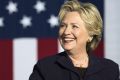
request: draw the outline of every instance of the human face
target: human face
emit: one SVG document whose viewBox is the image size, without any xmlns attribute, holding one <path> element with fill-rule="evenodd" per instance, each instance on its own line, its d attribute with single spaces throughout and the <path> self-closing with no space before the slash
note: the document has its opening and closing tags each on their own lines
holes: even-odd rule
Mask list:
<svg viewBox="0 0 120 80">
<path fill-rule="evenodd" d="M 81 18 L 79 13 L 76 11 L 72 11 L 74 12 L 67 12 L 65 15 L 65 16 L 61 22 L 59 32 L 59 39 L 62 46 L 66 51 L 73 51 L 86 50 L 86 43 L 88 40 L 88 36 L 89 38 L 88 32 L 85 27 L 85 24 Z"/>
</svg>

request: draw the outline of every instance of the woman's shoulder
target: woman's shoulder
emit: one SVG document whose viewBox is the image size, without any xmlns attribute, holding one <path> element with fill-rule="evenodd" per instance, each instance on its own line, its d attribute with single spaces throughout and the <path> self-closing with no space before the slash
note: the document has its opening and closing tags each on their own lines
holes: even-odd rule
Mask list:
<svg viewBox="0 0 120 80">
<path fill-rule="evenodd" d="M 93 64 L 94 62 L 98 65 L 99 64 L 103 66 L 104 67 L 118 67 L 119 66 L 116 62 L 111 59 L 106 58 L 102 57 L 99 57 L 94 54 L 95 53 L 90 53 L 89 55 L 92 60 L 93 60 Z"/>
<path fill-rule="evenodd" d="M 110 59 L 106 58 L 101 58 L 100 61 L 104 66 L 111 67 L 118 67 L 119 65 L 114 61 Z"/>
<path fill-rule="evenodd" d="M 105 71 L 109 73 L 107 74 L 111 74 L 111 72 L 113 77 L 113 75 L 116 76 L 116 78 L 118 78 L 120 73 L 119 72 L 119 65 L 114 61 L 110 59 L 104 58 L 102 59 L 101 60 L 104 72 Z"/>
<path fill-rule="evenodd" d="M 91 65 L 93 65 L 92 68 L 93 70 L 93 68 L 99 71 L 103 71 L 105 73 L 113 73 L 114 75 L 118 75 L 119 73 L 119 66 L 116 62 L 112 60 L 107 58 L 103 58 L 95 56 L 93 56 L 92 59 Z"/>
<path fill-rule="evenodd" d="M 59 52 L 61 53 L 56 53 L 50 56 L 48 56 L 44 58 L 38 60 L 37 64 L 41 64 L 45 65 L 46 63 L 46 65 L 50 64 L 54 64 L 59 57 L 60 59 L 60 57 L 65 55 L 65 52 Z"/>
</svg>

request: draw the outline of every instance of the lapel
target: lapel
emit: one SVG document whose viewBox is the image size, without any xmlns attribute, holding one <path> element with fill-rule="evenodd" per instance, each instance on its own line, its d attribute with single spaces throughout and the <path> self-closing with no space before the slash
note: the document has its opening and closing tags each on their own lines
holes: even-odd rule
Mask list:
<svg viewBox="0 0 120 80">
<path fill-rule="evenodd" d="M 88 54 L 89 58 L 89 64 L 88 68 L 86 72 L 86 75 L 90 75 L 95 73 L 103 69 L 104 67 L 104 65 L 102 64 L 100 59 L 94 55 L 92 54 L 94 53 L 90 53 Z M 66 69 L 71 71 L 75 73 L 80 76 L 78 71 L 75 69 L 71 60 L 68 56 L 66 52 L 63 52 L 59 54 L 60 56 L 57 60 L 58 65 L 59 64 Z"/>
<path fill-rule="evenodd" d="M 57 59 L 57 63 L 59 64 L 64 68 L 77 74 L 78 76 L 79 74 L 79 73 L 75 68 L 73 65 L 72 61 L 71 60 L 68 56 L 66 52 L 63 52 L 59 54 L 61 57 Z"/>
</svg>

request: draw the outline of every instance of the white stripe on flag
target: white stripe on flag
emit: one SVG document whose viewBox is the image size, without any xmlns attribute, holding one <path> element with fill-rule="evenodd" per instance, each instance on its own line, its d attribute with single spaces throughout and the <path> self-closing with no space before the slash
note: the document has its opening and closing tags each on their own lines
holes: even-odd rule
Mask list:
<svg viewBox="0 0 120 80">
<path fill-rule="evenodd" d="M 37 60 L 37 39 L 27 38 L 18 38 L 20 39 L 15 39 L 13 42 L 13 73 L 14 77 L 13 75 L 13 80 L 28 80 L 29 77 L 32 71 L 33 67 Z"/>
<path fill-rule="evenodd" d="M 120 5 L 120 0 L 105 0 L 105 57 L 113 60 L 119 64 L 120 66 L 120 19 L 119 21 L 120 17 L 120 9 L 119 11 Z"/>
</svg>

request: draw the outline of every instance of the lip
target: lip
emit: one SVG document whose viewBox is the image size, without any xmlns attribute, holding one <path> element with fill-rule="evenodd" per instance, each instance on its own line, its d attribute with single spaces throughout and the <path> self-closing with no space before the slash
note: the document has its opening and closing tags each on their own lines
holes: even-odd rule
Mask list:
<svg viewBox="0 0 120 80">
<path fill-rule="evenodd" d="M 75 40 L 75 38 L 69 37 L 63 37 L 62 40 L 66 42 L 69 42 Z"/>
</svg>

